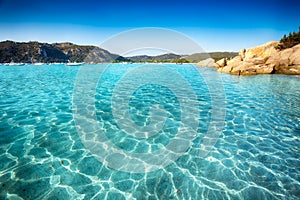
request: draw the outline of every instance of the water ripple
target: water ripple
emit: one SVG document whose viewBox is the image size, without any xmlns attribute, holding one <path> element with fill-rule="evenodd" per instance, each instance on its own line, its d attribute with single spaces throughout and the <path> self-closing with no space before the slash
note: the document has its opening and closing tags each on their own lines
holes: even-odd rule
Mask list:
<svg viewBox="0 0 300 200">
<path fill-rule="evenodd" d="M 174 162 L 162 169 L 153 172 L 132 174 L 111 169 L 96 159 L 82 143 L 76 129 L 72 114 L 72 90 L 78 68 L 55 65 L 34 66 L 29 65 L 20 67 L 0 66 L 0 199 L 121 199 L 300 199 L 300 163 L 299 159 L 300 133 L 300 76 L 268 75 L 245 77 L 222 75 L 226 96 L 226 116 L 224 129 L 212 151 L 204 158 L 198 155 L 205 132 L 209 129 L 210 109 L 210 97 L 200 78 L 186 67 L 174 65 L 190 82 L 198 98 L 201 118 L 196 137 L 188 150 Z M 98 122 L 106 131 L 107 137 L 120 148 L 129 152 L 156 152 L 174 138 L 180 127 L 180 112 L 178 100 L 168 89 L 152 85 L 138 89 L 131 99 L 130 112 L 134 121 L 141 125 L 150 124 L 149 106 L 162 104 L 167 111 L 168 119 L 161 133 L 148 138 L 136 138 L 121 131 L 113 120 L 110 102 L 115 82 L 130 65 L 114 66 L 106 74 L 98 86 L 95 102 Z M 210 70 L 208 74 L 213 77 L 216 72 Z M 90 112 L 89 108 L 84 108 L 86 112 Z M 92 133 L 89 137 L 98 137 Z"/>
</svg>

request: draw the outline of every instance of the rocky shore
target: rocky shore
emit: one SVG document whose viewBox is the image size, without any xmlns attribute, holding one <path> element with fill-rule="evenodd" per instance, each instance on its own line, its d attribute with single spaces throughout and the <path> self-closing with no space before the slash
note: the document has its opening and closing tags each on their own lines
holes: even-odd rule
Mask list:
<svg viewBox="0 0 300 200">
<path fill-rule="evenodd" d="M 246 49 L 242 49 L 237 56 L 229 60 L 227 60 L 224 58 L 216 62 L 211 58 L 201 61 L 197 64 L 198 66 L 213 67 L 217 68 L 218 72 L 228 73 L 236 75 L 245 75 L 268 74 L 272 74 L 276 73 L 281 74 L 300 75 L 300 44 L 294 46 L 283 50 L 280 50 L 277 48 L 280 43 L 275 41 L 272 41 L 265 44 L 259 46 Z"/>
</svg>

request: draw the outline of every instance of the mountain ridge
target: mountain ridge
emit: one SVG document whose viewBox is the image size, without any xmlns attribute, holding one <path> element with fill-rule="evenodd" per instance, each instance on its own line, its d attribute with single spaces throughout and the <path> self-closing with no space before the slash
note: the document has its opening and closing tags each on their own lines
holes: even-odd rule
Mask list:
<svg viewBox="0 0 300 200">
<path fill-rule="evenodd" d="M 23 42 L 17 42 L 8 40 L 0 42 L 0 63 L 52 63 L 59 62 L 57 63 L 78 62 L 94 63 L 113 62 L 163 62 L 186 63 L 191 62 L 195 63 L 210 57 L 217 59 L 225 57 L 233 57 L 237 55 L 237 52 L 221 52 L 199 53 L 188 55 L 179 55 L 172 53 L 163 54 L 155 56 L 143 55 L 124 57 L 110 52 L 97 46 L 89 45 L 78 45 L 70 42 L 54 43 L 47 43 L 35 41 Z"/>
<path fill-rule="evenodd" d="M 62 62 L 60 63 L 75 62 L 87 62 L 91 63 L 105 62 L 124 61 L 128 60 L 116 54 L 111 53 L 108 51 L 95 46 L 89 45 L 79 45 L 68 42 L 58 43 L 43 43 L 35 41 L 25 42 L 17 42 L 8 40 L 0 42 L 0 63 L 8 63 L 12 62 L 21 63 L 38 63 L 40 62 L 45 63 Z"/>
</svg>

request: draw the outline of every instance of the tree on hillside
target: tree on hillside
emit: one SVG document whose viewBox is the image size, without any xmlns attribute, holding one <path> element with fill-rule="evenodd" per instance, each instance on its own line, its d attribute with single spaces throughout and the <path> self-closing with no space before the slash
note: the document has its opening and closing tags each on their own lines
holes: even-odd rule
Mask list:
<svg viewBox="0 0 300 200">
<path fill-rule="evenodd" d="M 287 37 L 285 33 L 283 37 L 282 39 L 281 37 L 280 44 L 276 47 L 281 50 L 284 49 L 292 47 L 300 43 L 300 26 L 298 32 L 296 32 L 294 31 L 289 33 Z"/>
</svg>

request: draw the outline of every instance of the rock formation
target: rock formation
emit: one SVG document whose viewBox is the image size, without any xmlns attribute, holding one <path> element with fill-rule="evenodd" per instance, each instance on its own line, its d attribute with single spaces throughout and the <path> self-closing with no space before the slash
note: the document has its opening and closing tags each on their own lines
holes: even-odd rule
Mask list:
<svg viewBox="0 0 300 200">
<path fill-rule="evenodd" d="M 267 43 L 260 46 L 250 48 L 246 50 L 242 49 L 239 53 L 239 55 L 226 62 L 225 58 L 220 60 L 216 63 L 218 73 L 219 72 L 230 73 L 232 74 L 241 75 L 270 74 L 274 73 L 289 74 L 300 74 L 300 44 L 287 49 L 281 50 L 281 51 L 276 48 L 279 44 L 279 42 L 273 41 Z M 210 63 L 211 67 L 215 64 Z"/>
<path fill-rule="evenodd" d="M 212 58 L 208 58 L 206 59 L 201 61 L 197 63 L 198 66 L 207 67 L 218 67 L 218 64 L 216 64 L 214 59 Z"/>
<path fill-rule="evenodd" d="M 215 63 L 219 66 L 216 67 L 225 67 L 227 64 L 227 62 L 225 58 L 220 59 L 218 62 Z"/>
</svg>

